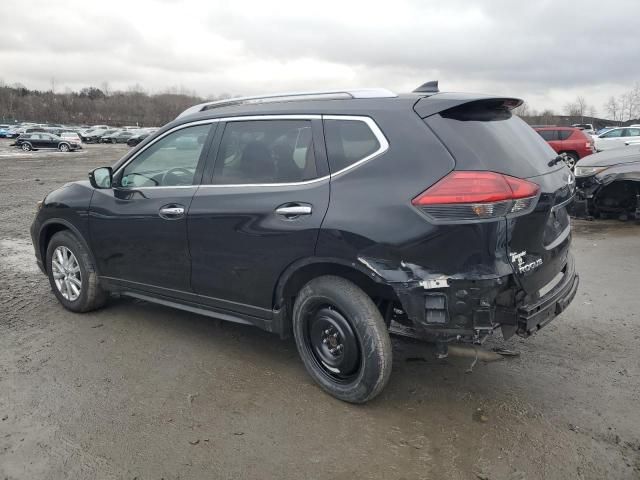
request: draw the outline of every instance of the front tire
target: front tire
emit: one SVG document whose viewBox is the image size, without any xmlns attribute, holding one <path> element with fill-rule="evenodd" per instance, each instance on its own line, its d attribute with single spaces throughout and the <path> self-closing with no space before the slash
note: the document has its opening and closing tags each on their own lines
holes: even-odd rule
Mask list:
<svg viewBox="0 0 640 480">
<path fill-rule="evenodd" d="M 23 143 L 21 146 L 21 149 L 26 152 L 31 151 L 32 149 L 31 145 L 27 143 Z"/>
<path fill-rule="evenodd" d="M 88 252 L 81 242 L 70 231 L 60 231 L 53 236 L 47 248 L 46 258 L 48 275 L 52 290 L 60 302 L 66 309 L 76 312 L 86 312 L 102 307 L 107 300 L 108 294 L 101 288 L 95 267 Z"/>
<path fill-rule="evenodd" d="M 69 152 L 70 150 L 70 149 L 69 145 L 62 143 L 64 144 L 60 144 L 59 147 L 58 146 L 60 152 Z"/>
<path fill-rule="evenodd" d="M 389 379 L 392 365 L 392 348 L 390 338 L 382 316 L 370 297 L 360 288 L 344 278 L 333 276 L 322 276 L 308 282 L 300 291 L 295 301 L 293 311 L 293 332 L 298 351 L 308 372 L 323 390 L 338 399 L 352 403 L 364 403 L 372 399 L 382 391 Z"/>
<path fill-rule="evenodd" d="M 561 154 L 563 157 L 563 159 L 568 168 L 573 171 L 576 163 L 577 163 L 579 159 L 578 155 L 572 152 L 564 152 Z"/>
</svg>

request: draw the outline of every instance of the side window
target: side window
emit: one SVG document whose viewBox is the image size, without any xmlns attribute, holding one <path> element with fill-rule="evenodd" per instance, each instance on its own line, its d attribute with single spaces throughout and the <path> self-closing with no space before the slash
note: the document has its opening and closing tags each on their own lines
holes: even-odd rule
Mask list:
<svg viewBox="0 0 640 480">
<path fill-rule="evenodd" d="M 538 130 L 537 132 L 544 140 L 548 141 L 552 141 L 557 139 L 556 136 L 556 131 L 554 130 Z"/>
<path fill-rule="evenodd" d="M 381 146 L 377 138 L 370 128 L 365 122 L 357 120 L 324 120 L 325 139 L 331 172 L 335 173 L 363 159 L 376 152 Z"/>
<path fill-rule="evenodd" d="M 311 121 L 307 120 L 259 120 L 255 121 L 233 121 L 226 124 L 215 163 L 213 180 L 214 184 L 244 184 L 289 183 L 309 180 L 317 177 Z"/>
<path fill-rule="evenodd" d="M 572 135 L 573 131 L 571 130 L 558 130 L 559 138 L 561 140 L 566 140 Z"/>
<path fill-rule="evenodd" d="M 602 138 L 614 138 L 621 137 L 622 135 L 623 129 L 614 129 L 602 135 Z"/>
<path fill-rule="evenodd" d="M 207 124 L 184 128 L 176 131 L 155 142 L 141 153 L 124 168 L 119 184 L 122 188 L 132 187 L 177 186 L 192 185 L 200 156 L 208 135 L 211 125 Z"/>
<path fill-rule="evenodd" d="M 627 128 L 626 127 L 624 136 L 628 137 L 633 136 L 640 136 L 640 128 Z"/>
</svg>

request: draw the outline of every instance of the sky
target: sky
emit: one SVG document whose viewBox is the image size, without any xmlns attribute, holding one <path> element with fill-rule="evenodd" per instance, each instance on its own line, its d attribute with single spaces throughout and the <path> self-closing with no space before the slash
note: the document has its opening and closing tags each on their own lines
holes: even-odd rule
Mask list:
<svg viewBox="0 0 640 480">
<path fill-rule="evenodd" d="M 21 0 L 0 14 L 0 80 L 7 84 L 21 83 L 29 88 L 62 90 L 107 85 L 111 90 L 126 89 L 138 85 L 151 94 L 175 87 L 206 97 L 345 88 L 385 87 L 400 93 L 410 91 L 429 80 L 439 80 L 441 90 L 489 93 L 522 98 L 538 111 L 549 107 L 559 112 L 579 94 L 602 115 L 607 98 L 629 91 L 640 78 L 640 0 L 592 1 L 455 0 L 321 1 L 247 1 L 109 0 L 105 2 L 66 0 Z"/>
</svg>

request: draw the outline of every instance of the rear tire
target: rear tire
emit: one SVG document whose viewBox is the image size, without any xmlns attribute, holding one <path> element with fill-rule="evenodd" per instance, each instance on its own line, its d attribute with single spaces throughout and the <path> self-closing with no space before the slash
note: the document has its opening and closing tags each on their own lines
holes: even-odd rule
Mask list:
<svg viewBox="0 0 640 480">
<path fill-rule="evenodd" d="M 88 252 L 82 243 L 70 231 L 62 231 L 55 234 L 51 239 L 47 247 L 46 258 L 47 271 L 52 290 L 60 302 L 65 308 L 74 312 L 87 312 L 99 308 L 105 304 L 109 294 L 101 288 L 95 267 Z"/>
<path fill-rule="evenodd" d="M 298 351 L 308 372 L 323 390 L 338 399 L 352 403 L 364 403 L 372 399 L 381 392 L 389 380 L 392 364 L 392 348 L 390 338 L 382 316 L 370 297 L 352 282 L 338 276 L 322 276 L 308 282 L 300 291 L 295 301 L 293 311 L 293 332 Z"/>
</svg>

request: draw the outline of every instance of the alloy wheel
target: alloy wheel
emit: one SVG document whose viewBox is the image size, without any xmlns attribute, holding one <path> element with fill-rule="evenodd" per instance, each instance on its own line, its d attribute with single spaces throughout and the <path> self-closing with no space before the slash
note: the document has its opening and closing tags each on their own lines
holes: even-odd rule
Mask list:
<svg viewBox="0 0 640 480">
<path fill-rule="evenodd" d="M 51 263 L 52 272 L 56 287 L 61 295 L 67 300 L 72 301 L 77 300 L 81 293 L 82 289 L 82 277 L 79 262 L 71 250 L 64 246 L 59 246 L 54 250 Z"/>
</svg>

